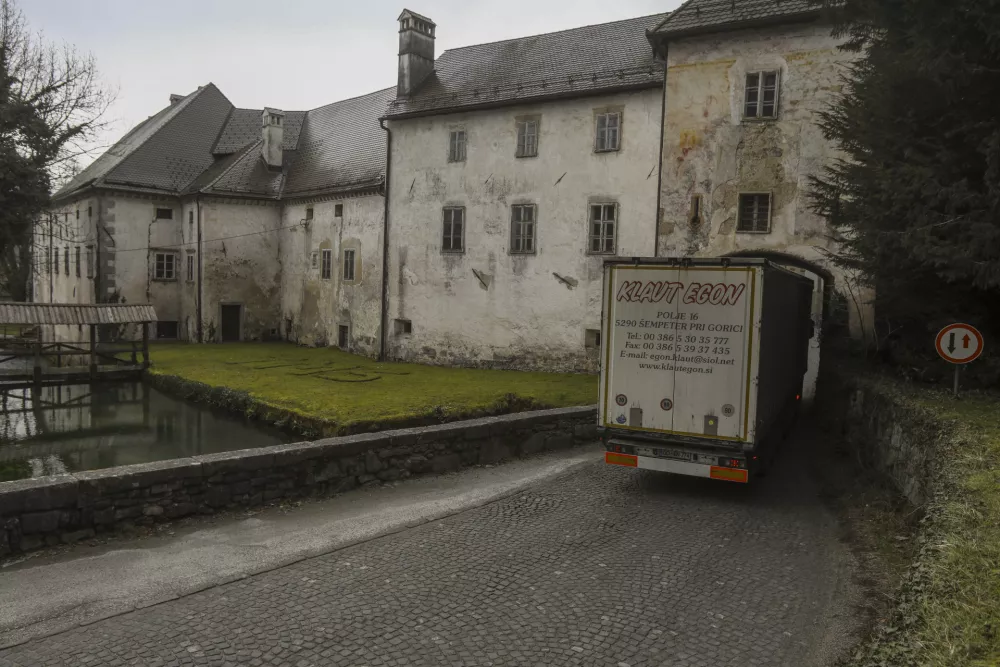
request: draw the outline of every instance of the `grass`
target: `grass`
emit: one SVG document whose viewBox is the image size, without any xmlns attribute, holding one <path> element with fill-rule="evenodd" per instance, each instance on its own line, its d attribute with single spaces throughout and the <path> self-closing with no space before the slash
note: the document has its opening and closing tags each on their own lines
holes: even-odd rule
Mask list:
<svg viewBox="0 0 1000 667">
<path fill-rule="evenodd" d="M 333 348 L 307 348 L 281 343 L 254 344 L 192 345 L 181 343 L 160 343 L 151 346 L 152 373 L 248 393 L 255 402 L 330 426 L 323 432 L 347 432 L 363 425 L 413 422 L 422 419 L 437 421 L 530 408 L 564 407 L 597 403 L 597 377 L 592 375 L 452 368 L 403 363 L 381 363 Z"/>
<path fill-rule="evenodd" d="M 929 503 L 920 529 L 918 554 L 901 593 L 895 616 L 859 664 L 876 666 L 917 665 L 932 667 L 995 667 L 1000 664 L 1000 395 L 971 394 L 956 400 L 944 391 L 923 389 L 879 379 L 878 391 L 893 393 L 893 399 L 918 422 L 941 425 L 937 450 L 938 470 L 934 497 Z"/>
</svg>

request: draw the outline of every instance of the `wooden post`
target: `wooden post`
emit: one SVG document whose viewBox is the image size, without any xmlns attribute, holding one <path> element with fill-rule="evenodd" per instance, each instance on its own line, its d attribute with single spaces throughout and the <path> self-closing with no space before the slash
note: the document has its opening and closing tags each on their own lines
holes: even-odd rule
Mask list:
<svg viewBox="0 0 1000 667">
<path fill-rule="evenodd" d="M 142 343 L 143 365 L 143 369 L 147 369 L 150 365 L 149 350 L 149 322 L 143 322 L 143 339 Z"/>
<path fill-rule="evenodd" d="M 97 353 L 96 348 L 97 344 L 96 325 L 92 323 L 89 327 L 90 335 L 90 377 L 91 381 L 96 381 L 97 377 Z"/>
<path fill-rule="evenodd" d="M 41 354 L 42 350 L 42 342 L 43 338 L 41 328 L 39 328 L 34 348 L 34 369 L 33 367 L 34 382 L 36 386 L 40 386 L 42 379 Z"/>
</svg>

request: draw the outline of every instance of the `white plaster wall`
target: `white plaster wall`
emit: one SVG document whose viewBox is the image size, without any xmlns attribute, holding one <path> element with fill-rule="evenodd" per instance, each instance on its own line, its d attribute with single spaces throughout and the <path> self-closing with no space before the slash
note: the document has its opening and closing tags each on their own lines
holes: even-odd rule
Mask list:
<svg viewBox="0 0 1000 667">
<path fill-rule="evenodd" d="M 585 330 L 599 328 L 603 255 L 587 255 L 589 202 L 616 201 L 619 207 L 618 255 L 652 255 L 654 247 L 656 190 L 662 90 L 652 90 L 392 122 L 390 209 L 390 353 L 393 357 L 432 363 L 554 369 L 596 369 L 597 353 L 585 346 Z M 537 208 L 537 254 L 524 256 L 509 254 L 510 204 L 533 203 Z M 595 109 L 619 106 L 623 111 L 621 151 L 611 153 L 594 153 Z M 465 253 L 442 254 L 442 206 L 466 206 Z M 516 159 L 516 116 L 540 115 L 538 157 Z M 467 132 L 467 161 L 448 163 L 449 130 L 462 126 Z M 393 319 L 411 320 L 412 334 L 395 334 Z M 485 288 L 472 271 L 477 270 L 489 283 Z M 554 273 L 575 284 L 568 287 Z"/>
<path fill-rule="evenodd" d="M 338 345 L 338 326 L 349 326 L 349 350 L 374 357 L 378 353 L 381 309 L 381 277 L 384 200 L 382 196 L 369 195 L 322 201 L 287 202 L 283 211 L 281 241 L 282 282 L 281 289 L 282 334 L 288 340 L 308 345 Z M 355 249 L 355 281 L 344 281 L 344 249 Z M 331 249 L 333 260 L 330 280 L 321 278 L 321 250 L 325 248 Z M 334 216 L 337 204 L 343 205 L 343 217 Z M 313 219 L 306 224 L 306 210 L 313 207 Z M 317 258 L 316 266 L 311 265 L 313 252 Z"/>
<path fill-rule="evenodd" d="M 203 199 L 201 203 L 202 225 L 202 296 L 203 328 L 206 341 L 219 340 L 221 335 L 221 305 L 225 303 L 243 305 L 242 340 L 264 340 L 276 336 L 280 322 L 279 289 L 281 278 L 278 229 L 281 224 L 281 209 L 273 202 Z"/>
<path fill-rule="evenodd" d="M 817 124 L 819 112 L 828 107 L 842 89 L 842 76 L 853 55 L 840 51 L 828 25 L 804 24 L 681 39 L 670 42 L 666 78 L 666 109 L 664 121 L 661 220 L 657 236 L 660 256 L 718 256 L 740 252 L 759 251 L 802 259 L 818 270 L 807 273 L 817 285 L 813 316 L 816 326 L 804 396 L 812 398 L 819 361 L 819 335 L 823 314 L 823 273 L 833 277 L 836 288 L 845 289 L 845 276 L 829 257 L 836 249 L 825 221 L 810 210 L 809 179 L 839 155 L 836 149 L 823 136 Z M 744 121 L 742 117 L 746 72 L 776 69 L 780 71 L 779 112 L 775 121 Z M 763 234 L 736 232 L 739 192 L 772 192 L 771 231 Z M 702 215 L 698 221 L 691 221 L 692 196 L 702 196 Z"/>
</svg>

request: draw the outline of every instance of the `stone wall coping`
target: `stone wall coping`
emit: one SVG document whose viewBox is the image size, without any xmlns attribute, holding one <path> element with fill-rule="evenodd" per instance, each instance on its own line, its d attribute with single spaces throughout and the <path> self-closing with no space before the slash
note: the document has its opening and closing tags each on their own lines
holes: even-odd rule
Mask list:
<svg viewBox="0 0 1000 667">
<path fill-rule="evenodd" d="M 239 450 L 37 478 L 0 482 L 0 516 L 48 507 L 25 508 L 25 498 L 42 495 L 63 498 L 76 494 L 97 495 L 102 491 L 135 488 L 164 481 L 201 476 L 210 477 L 218 470 L 236 468 L 253 470 L 272 467 L 276 464 L 329 456 L 334 449 L 337 457 L 346 457 L 385 447 L 396 447 L 423 442 L 447 440 L 468 435 L 479 437 L 510 431 L 515 428 L 564 419 L 577 419 L 592 414 L 596 417 L 597 405 L 590 405 L 515 413 L 420 427 L 359 434 L 252 449 Z"/>
</svg>

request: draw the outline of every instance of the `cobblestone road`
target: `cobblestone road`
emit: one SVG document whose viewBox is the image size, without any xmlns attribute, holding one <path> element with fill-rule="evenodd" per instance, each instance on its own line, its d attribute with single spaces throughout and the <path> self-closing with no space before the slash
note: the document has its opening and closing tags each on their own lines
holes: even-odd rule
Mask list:
<svg viewBox="0 0 1000 667">
<path fill-rule="evenodd" d="M 836 526 L 801 473 L 785 468 L 755 488 L 611 468 L 595 462 L 493 504 L 302 562 L 0 652 L 0 666 L 97 665 L 202 665 L 379 666 L 584 665 L 696 667 L 827 664 L 854 634 L 852 560 L 836 536 Z"/>
</svg>

